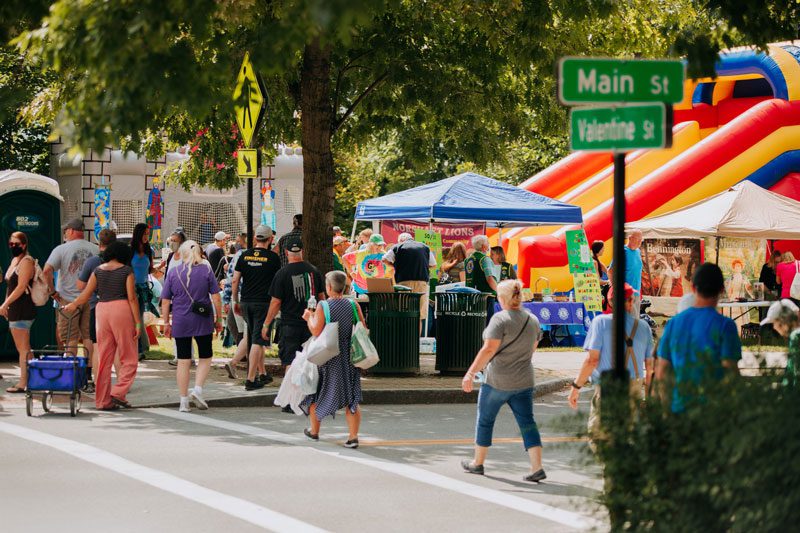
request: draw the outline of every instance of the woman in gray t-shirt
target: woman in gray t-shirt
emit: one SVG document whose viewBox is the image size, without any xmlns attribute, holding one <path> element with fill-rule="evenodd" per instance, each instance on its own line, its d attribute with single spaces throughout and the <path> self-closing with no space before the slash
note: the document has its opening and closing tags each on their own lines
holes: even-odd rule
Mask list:
<svg viewBox="0 0 800 533">
<path fill-rule="evenodd" d="M 532 355 L 541 338 L 541 329 L 537 318 L 522 308 L 521 292 L 522 284 L 517 280 L 505 280 L 498 285 L 497 294 L 502 311 L 494 315 L 483 333 L 484 344 L 462 380 L 462 387 L 465 392 L 472 392 L 475 374 L 485 368 L 485 381 L 479 390 L 475 453 L 473 461 L 463 460 L 462 466 L 466 472 L 483 475 L 484 463 L 488 450 L 491 445 L 493 428 L 497 414 L 504 404 L 508 404 L 514 415 L 521 432 L 525 448 L 528 452 L 531 464 L 531 472 L 522 479 L 526 481 L 539 482 L 546 478 L 542 465 L 542 447 L 541 438 L 533 414 L 533 391 L 534 381 Z"/>
</svg>

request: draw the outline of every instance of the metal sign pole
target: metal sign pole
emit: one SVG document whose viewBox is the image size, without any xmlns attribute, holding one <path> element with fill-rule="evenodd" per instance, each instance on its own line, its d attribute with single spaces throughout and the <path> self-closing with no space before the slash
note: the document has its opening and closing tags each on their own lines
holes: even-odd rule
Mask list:
<svg viewBox="0 0 800 533">
<path fill-rule="evenodd" d="M 626 266 L 624 245 L 625 241 L 625 222 L 626 216 L 625 193 L 625 152 L 614 153 L 614 185 L 613 232 L 613 262 L 614 266 L 612 283 L 613 289 L 613 345 L 614 378 L 621 381 L 627 380 L 627 375 L 625 356 L 626 351 L 625 316 L 625 293 L 624 289 Z"/>
<path fill-rule="evenodd" d="M 253 179 L 247 179 L 247 209 L 246 207 L 247 215 L 247 231 L 248 239 L 247 248 L 251 247 L 254 239 L 253 216 Z"/>
</svg>

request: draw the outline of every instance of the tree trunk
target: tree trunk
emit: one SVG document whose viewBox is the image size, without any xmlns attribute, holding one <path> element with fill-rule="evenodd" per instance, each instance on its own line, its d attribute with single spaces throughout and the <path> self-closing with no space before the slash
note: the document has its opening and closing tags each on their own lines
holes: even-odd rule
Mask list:
<svg viewBox="0 0 800 533">
<path fill-rule="evenodd" d="M 331 148 L 331 140 L 333 129 L 334 112 L 332 108 L 330 87 L 331 47 L 321 48 L 317 38 L 305 47 L 301 76 L 301 96 L 300 100 L 303 156 L 304 187 L 303 202 L 303 236 L 305 259 L 317 267 L 324 273 L 332 270 L 332 229 L 334 214 L 335 190 L 336 181 Z"/>
</svg>

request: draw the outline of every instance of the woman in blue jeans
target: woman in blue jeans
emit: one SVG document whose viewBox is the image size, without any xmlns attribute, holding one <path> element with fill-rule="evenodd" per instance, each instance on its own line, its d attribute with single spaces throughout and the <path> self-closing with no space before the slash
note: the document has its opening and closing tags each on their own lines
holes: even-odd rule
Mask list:
<svg viewBox="0 0 800 533">
<path fill-rule="evenodd" d="M 505 280 L 497 286 L 497 298 L 503 310 L 493 316 L 483 333 L 484 344 L 462 380 L 462 389 L 466 392 L 471 392 L 476 374 L 485 369 L 485 380 L 479 390 L 474 460 L 462 460 L 462 466 L 466 472 L 484 475 L 484 464 L 488 450 L 491 445 L 493 429 L 497 414 L 504 404 L 508 404 L 514 415 L 521 432 L 525 448 L 529 455 L 531 466 L 530 473 L 522 478 L 526 481 L 539 482 L 547 478 L 542 466 L 542 442 L 533 414 L 533 397 L 534 375 L 532 356 L 541 338 L 541 329 L 537 318 L 522 308 L 522 283 L 517 280 Z"/>
</svg>

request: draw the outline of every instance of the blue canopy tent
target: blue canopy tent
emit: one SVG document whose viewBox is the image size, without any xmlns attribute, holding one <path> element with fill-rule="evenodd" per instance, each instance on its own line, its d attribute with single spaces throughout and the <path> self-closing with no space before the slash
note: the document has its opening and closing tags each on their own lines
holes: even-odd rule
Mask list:
<svg viewBox="0 0 800 533">
<path fill-rule="evenodd" d="M 485 222 L 487 226 L 500 228 L 538 225 L 583 224 L 581 207 L 561 202 L 475 173 L 464 173 L 446 179 L 382 197 L 359 202 L 356 209 L 355 220 L 412 220 L 430 222 Z"/>
</svg>

